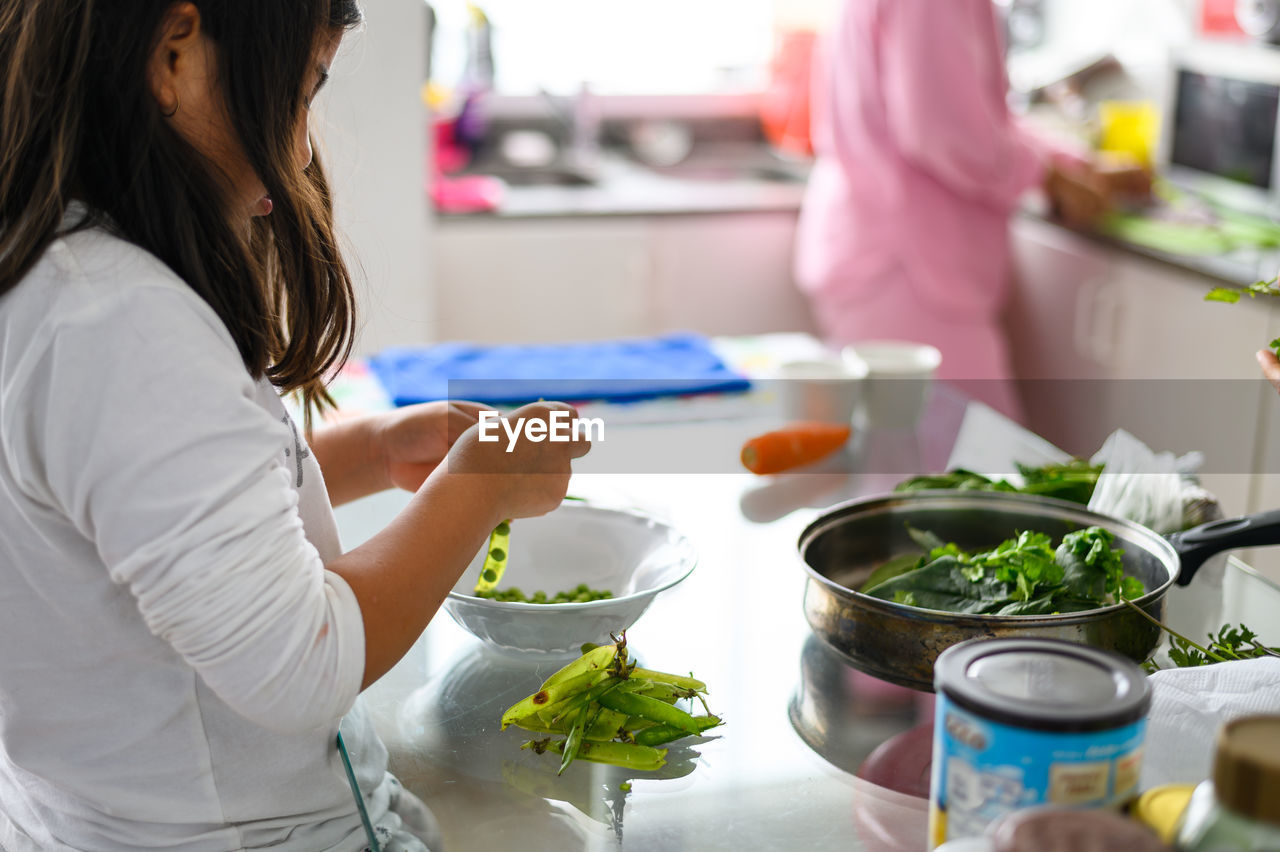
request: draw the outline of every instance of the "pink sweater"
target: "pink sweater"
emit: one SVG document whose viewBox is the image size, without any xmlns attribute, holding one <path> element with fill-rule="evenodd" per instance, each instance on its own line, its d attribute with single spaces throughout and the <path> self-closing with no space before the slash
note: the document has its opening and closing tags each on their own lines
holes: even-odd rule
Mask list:
<svg viewBox="0 0 1280 852">
<path fill-rule="evenodd" d="M 821 310 L 848 307 L 873 296 L 873 290 L 905 279 L 916 302 L 960 320 L 991 321 L 1002 303 L 1008 283 L 1008 218 L 1021 194 L 1040 180 L 1043 168 L 1039 145 L 1015 123 L 1006 106 L 1007 78 L 991 0 L 846 0 L 816 83 L 814 141 L 818 157 L 807 193 L 797 243 L 797 279 Z"/>
</svg>

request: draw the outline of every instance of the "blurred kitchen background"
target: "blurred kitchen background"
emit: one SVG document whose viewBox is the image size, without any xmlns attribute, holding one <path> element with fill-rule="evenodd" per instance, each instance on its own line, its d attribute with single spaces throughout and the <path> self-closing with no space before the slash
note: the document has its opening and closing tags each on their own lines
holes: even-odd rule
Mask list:
<svg viewBox="0 0 1280 852">
<path fill-rule="evenodd" d="M 365 0 L 366 28 L 346 41 L 324 107 L 324 136 L 341 225 L 356 259 L 363 325 L 357 352 L 440 341 L 570 341 L 688 330 L 716 336 L 816 330 L 806 301 L 793 284 L 793 240 L 810 160 L 808 117 L 811 57 L 838 10 L 836 0 Z M 1059 225 L 1033 195 L 1012 223 L 1017 289 L 1008 322 L 1018 372 L 1035 392 L 1067 398 L 1074 382 L 1111 383 L 1118 411 L 1032 406 L 1030 427 L 1072 453 L 1091 454 L 1112 429 L 1123 424 L 1156 449 L 1201 450 L 1206 422 L 1214 429 L 1213 469 L 1205 479 L 1230 514 L 1280 505 L 1280 470 L 1280 423 L 1275 393 L 1261 384 L 1252 352 L 1280 335 L 1280 313 L 1264 298 L 1224 306 L 1203 301 L 1208 289 L 1275 277 L 1280 258 L 1275 220 L 1280 190 L 1274 181 L 1280 72 L 1280 0 L 998 0 L 1006 37 L 1011 105 L 1053 135 L 1147 159 L 1180 199 L 1197 199 L 1179 213 L 1135 211 L 1108 231 L 1086 232 Z M 1221 382 L 1222 405 L 1133 413 L 1133 399 L 1148 382 Z"/>
<path fill-rule="evenodd" d="M 837 0 L 548 0 L 534 4 L 513 0 L 365 0 L 367 28 L 347 41 L 328 100 L 325 139 L 338 188 L 339 214 L 367 280 L 363 352 L 394 343 L 452 339 L 558 339 L 690 327 L 713 334 L 811 327 L 802 301 L 787 281 L 789 234 L 806 173 L 809 54 L 836 12 Z M 1192 0 L 1009 0 L 997 5 L 1006 23 L 1014 103 L 1109 56 L 1124 64 L 1102 96 L 1160 100 L 1169 50 L 1203 38 L 1226 39 L 1272 55 L 1234 25 L 1236 3 Z M 503 183 L 454 181 L 434 206 L 428 193 L 438 168 L 499 176 Z M 1093 132 L 1097 117 L 1082 103 L 1067 112 L 1082 135 Z M 680 234 L 690 235 L 697 258 L 681 255 Z M 634 184 L 654 173 L 668 179 L 647 187 Z M 442 135 L 460 137 L 435 150 Z"/>
</svg>

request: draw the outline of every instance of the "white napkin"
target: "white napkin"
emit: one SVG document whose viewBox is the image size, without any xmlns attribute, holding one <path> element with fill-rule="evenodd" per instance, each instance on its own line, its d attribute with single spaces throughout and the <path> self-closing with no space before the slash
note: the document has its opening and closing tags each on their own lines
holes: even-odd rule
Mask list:
<svg viewBox="0 0 1280 852">
<path fill-rule="evenodd" d="M 1280 657 L 1263 657 L 1196 667 L 1161 670 L 1150 676 L 1154 696 L 1148 720 L 1140 788 L 1145 789 L 1164 784 L 1195 784 L 1207 779 L 1211 774 L 1217 732 L 1224 723 L 1241 716 L 1280 713 Z"/>
</svg>

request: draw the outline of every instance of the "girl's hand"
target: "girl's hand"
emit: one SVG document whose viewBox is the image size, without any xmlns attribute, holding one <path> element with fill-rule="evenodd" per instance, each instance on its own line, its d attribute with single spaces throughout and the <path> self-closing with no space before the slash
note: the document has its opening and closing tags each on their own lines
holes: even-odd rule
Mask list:
<svg viewBox="0 0 1280 852">
<path fill-rule="evenodd" d="M 479 427 L 472 428 L 456 442 L 449 455 L 448 475 L 468 475 L 491 496 L 493 515 L 491 527 L 505 519 L 542 515 L 558 507 L 566 494 L 571 472 L 571 461 L 586 454 L 590 448 L 590 440 L 577 436 L 571 426 L 577 418 L 577 411 L 568 404 L 556 402 L 539 402 L 524 406 L 503 417 L 514 429 L 519 421 L 543 421 L 546 425 L 543 434 L 550 434 L 553 426 L 574 437 L 570 440 L 531 440 L 521 428 L 518 438 L 511 440 L 505 427 L 495 422 L 489 425 L 489 436 L 497 435 L 498 440 L 481 440 Z M 558 423 L 551 418 L 556 412 L 567 412 L 568 420 L 561 414 Z"/>
<path fill-rule="evenodd" d="M 464 401 L 439 401 L 403 407 L 384 416 L 377 430 L 378 454 L 385 468 L 387 481 L 390 485 L 409 491 L 416 491 L 435 468 L 442 462 L 457 439 L 478 421 L 479 414 L 486 406 Z"/>
<path fill-rule="evenodd" d="M 1264 349 L 1257 352 L 1256 357 L 1266 378 L 1280 392 L 1280 362 L 1274 352 Z"/>
</svg>

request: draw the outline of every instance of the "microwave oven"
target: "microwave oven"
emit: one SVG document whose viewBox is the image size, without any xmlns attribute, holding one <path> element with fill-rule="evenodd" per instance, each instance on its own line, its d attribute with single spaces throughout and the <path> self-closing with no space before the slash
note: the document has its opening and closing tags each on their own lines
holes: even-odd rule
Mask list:
<svg viewBox="0 0 1280 852">
<path fill-rule="evenodd" d="M 1260 44 L 1204 42 L 1181 48 L 1171 54 L 1158 162 L 1164 174 L 1175 184 L 1239 209 L 1275 216 L 1280 207 L 1280 49 Z"/>
</svg>

